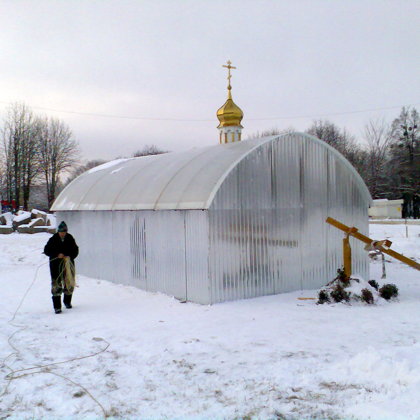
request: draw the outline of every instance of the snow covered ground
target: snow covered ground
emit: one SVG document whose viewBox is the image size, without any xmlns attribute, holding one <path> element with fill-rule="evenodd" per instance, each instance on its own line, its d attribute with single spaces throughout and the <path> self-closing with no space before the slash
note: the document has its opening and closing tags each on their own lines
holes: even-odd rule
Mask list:
<svg viewBox="0 0 420 420">
<path fill-rule="evenodd" d="M 49 235 L 42 233 L 34 235 L 16 234 L 0 236 L 0 418 L 101 418 L 106 417 L 152 419 L 269 419 L 420 419 L 420 273 L 396 261 L 387 263 L 387 283 L 395 283 L 400 289 L 400 300 L 373 306 L 360 303 L 352 306 L 343 304 L 316 305 L 314 301 L 301 301 L 297 297 L 316 297 L 317 291 L 305 291 L 207 306 L 179 302 L 173 298 L 82 276 L 78 278 L 79 287 L 74 294 L 74 308 L 56 316 L 52 309 L 47 259 L 41 253 Z M 371 225 L 371 237 L 378 239 L 390 238 L 396 251 L 420 259 L 420 225 L 409 226 L 407 239 L 404 225 L 376 225 Z M 372 262 L 371 277 L 382 284 L 380 262 Z"/>
</svg>

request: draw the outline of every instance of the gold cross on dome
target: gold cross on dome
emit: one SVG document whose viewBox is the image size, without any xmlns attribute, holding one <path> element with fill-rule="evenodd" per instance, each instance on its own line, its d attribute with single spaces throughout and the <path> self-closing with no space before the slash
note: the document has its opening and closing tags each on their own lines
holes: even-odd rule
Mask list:
<svg viewBox="0 0 420 420">
<path fill-rule="evenodd" d="M 230 70 L 232 69 L 236 69 L 236 67 L 230 65 L 232 64 L 230 60 L 228 60 L 226 65 L 221 66 L 224 67 L 228 69 L 228 76 L 227 78 L 229 82 L 229 86 L 230 84 L 231 74 Z"/>
</svg>

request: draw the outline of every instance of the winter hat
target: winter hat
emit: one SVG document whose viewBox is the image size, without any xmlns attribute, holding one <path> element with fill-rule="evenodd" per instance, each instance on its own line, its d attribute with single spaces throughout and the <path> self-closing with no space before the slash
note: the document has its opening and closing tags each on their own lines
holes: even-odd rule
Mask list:
<svg viewBox="0 0 420 420">
<path fill-rule="evenodd" d="M 67 232 L 68 229 L 66 224 L 63 220 L 59 225 L 57 231 L 60 232 Z"/>
</svg>

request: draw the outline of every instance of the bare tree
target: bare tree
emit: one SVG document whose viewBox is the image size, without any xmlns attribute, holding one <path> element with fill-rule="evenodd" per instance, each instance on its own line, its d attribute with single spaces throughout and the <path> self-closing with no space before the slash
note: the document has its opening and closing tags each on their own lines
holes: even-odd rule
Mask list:
<svg viewBox="0 0 420 420">
<path fill-rule="evenodd" d="M 275 127 L 273 127 L 273 128 L 261 131 L 261 132 L 258 131 L 247 136 L 247 139 L 261 138 L 276 135 L 289 134 L 297 131 L 293 127 L 289 127 L 285 129 L 279 129 Z"/>
<path fill-rule="evenodd" d="M 420 118 L 419 114 L 415 108 L 407 108 L 403 107 L 399 116 L 392 122 L 392 140 L 390 150 L 390 159 L 387 168 L 390 180 L 389 193 L 393 198 L 404 198 L 403 217 L 420 217 Z"/>
<path fill-rule="evenodd" d="M 354 137 L 347 132 L 345 128 L 342 130 L 333 123 L 327 120 L 318 120 L 313 122 L 313 123 L 310 127 L 306 132 L 312 135 L 325 142 L 337 150 L 346 157 L 353 151 L 355 143 Z"/>
<path fill-rule="evenodd" d="M 6 187 L 7 200 L 15 200 L 18 208 L 22 203 L 25 208 L 27 208 L 31 185 L 39 170 L 37 159 L 37 129 L 32 111 L 24 104 L 15 103 L 9 107 L 2 134 L 3 140 L 3 156 L 5 164 L 4 175 Z"/>
<path fill-rule="evenodd" d="M 388 157 L 389 146 L 392 139 L 390 126 L 383 120 L 371 120 L 364 128 L 364 138 L 367 143 L 367 147 L 366 172 L 365 181 L 373 198 L 380 198 L 385 196 L 386 192 L 386 186 L 387 182 L 385 169 Z"/>
<path fill-rule="evenodd" d="M 3 199 L 1 200 L 6 199 L 7 195 L 6 183 L 5 168 L 4 161 L 2 156 L 0 153 L 0 198 Z"/>
<path fill-rule="evenodd" d="M 401 149 L 406 151 L 409 163 L 413 164 L 418 155 L 420 143 L 420 116 L 418 112 L 415 108 L 407 108 L 403 107 L 399 117 L 394 120 L 392 124 L 392 136 L 394 141 Z"/>
<path fill-rule="evenodd" d="M 327 120 L 317 120 L 319 121 L 314 121 L 312 125 L 306 132 L 316 137 L 330 145 L 338 151 L 352 164 L 362 177 L 364 176 L 364 164 L 365 154 L 361 147 L 356 142 L 354 136 L 349 133 L 345 128 L 341 129 L 334 124 Z"/>
<path fill-rule="evenodd" d="M 150 155 L 154 155 L 166 153 L 169 151 L 160 150 L 157 146 L 153 145 L 146 145 L 142 148 L 144 149 L 139 150 L 134 153 L 133 152 L 133 157 L 138 157 Z"/>
<path fill-rule="evenodd" d="M 42 124 L 40 139 L 39 153 L 42 170 L 46 185 L 48 201 L 48 207 L 50 207 L 56 197 L 57 189 L 60 175 L 74 166 L 78 160 L 79 154 L 78 144 L 74 138 L 70 129 L 67 125 L 58 119 L 52 118 L 44 118 Z"/>
<path fill-rule="evenodd" d="M 95 167 L 103 164 L 107 162 L 107 161 L 100 159 L 94 159 L 96 160 L 91 160 L 87 162 L 72 169 L 69 176 L 66 180 L 64 184 L 64 186 L 68 185 L 70 183 L 83 173 Z"/>
<path fill-rule="evenodd" d="M 40 173 L 39 150 L 39 145 L 41 130 L 41 121 L 37 118 L 33 118 L 29 127 L 28 135 L 22 145 L 22 190 L 23 206 L 27 211 L 31 192 L 34 181 Z"/>
</svg>

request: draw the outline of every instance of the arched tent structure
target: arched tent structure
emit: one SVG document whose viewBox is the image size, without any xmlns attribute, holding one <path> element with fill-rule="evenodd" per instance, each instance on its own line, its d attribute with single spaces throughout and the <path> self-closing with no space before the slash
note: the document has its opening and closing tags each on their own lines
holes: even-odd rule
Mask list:
<svg viewBox="0 0 420 420">
<path fill-rule="evenodd" d="M 81 249 L 78 265 L 79 273 L 139 287 L 145 290 L 163 292 L 181 299 L 205 304 L 298 290 L 318 288 L 334 277 L 342 262 L 342 234 L 324 222 L 328 215 L 368 233 L 368 209 L 371 197 L 362 179 L 344 157 L 325 143 L 309 135 L 293 133 L 166 154 L 119 160 L 102 165 L 84 173 L 63 190 L 52 207 L 60 219 L 66 220 Z M 360 244 L 352 243 L 354 272 L 368 278 L 368 260 Z"/>
</svg>

